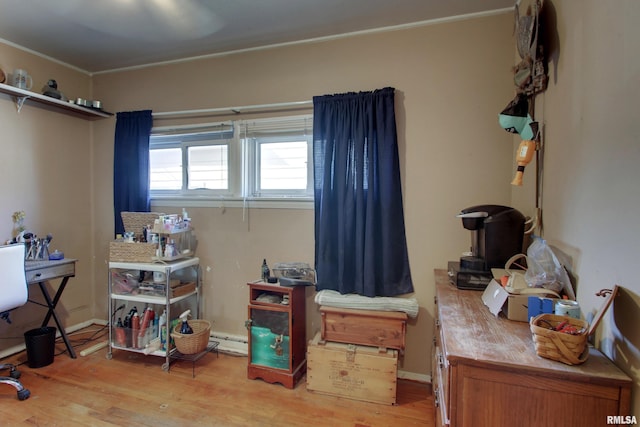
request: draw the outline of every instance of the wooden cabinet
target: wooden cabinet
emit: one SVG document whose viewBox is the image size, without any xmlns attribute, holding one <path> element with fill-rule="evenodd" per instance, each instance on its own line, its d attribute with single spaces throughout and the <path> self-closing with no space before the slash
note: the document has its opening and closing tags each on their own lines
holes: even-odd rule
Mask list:
<svg viewBox="0 0 640 427">
<path fill-rule="evenodd" d="M 288 287 L 262 282 L 248 283 L 250 298 L 248 309 L 249 320 L 247 321 L 248 335 L 248 379 L 261 379 L 270 383 L 280 383 L 288 388 L 293 388 L 306 370 L 305 286 Z"/>
<path fill-rule="evenodd" d="M 480 291 L 460 290 L 449 283 L 446 270 L 435 270 L 436 286 L 435 335 L 432 359 L 432 381 L 436 412 L 436 426 L 465 427 L 489 426 L 494 427 L 505 426 L 534 427 L 598 426 L 607 424 L 607 416 L 630 415 L 631 379 L 618 368 L 598 350 L 591 348 L 589 357 L 583 365 L 571 366 L 537 356 L 528 324 L 494 317 L 482 302 Z"/>
</svg>

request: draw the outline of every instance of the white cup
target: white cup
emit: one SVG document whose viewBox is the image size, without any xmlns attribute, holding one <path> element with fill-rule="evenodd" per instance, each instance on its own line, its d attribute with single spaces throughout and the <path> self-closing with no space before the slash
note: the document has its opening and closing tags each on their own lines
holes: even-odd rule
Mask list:
<svg viewBox="0 0 640 427">
<path fill-rule="evenodd" d="M 15 69 L 12 75 L 13 77 L 13 86 L 18 88 L 27 90 L 31 89 L 32 85 L 32 77 L 28 74 L 26 70 L 20 69 Z"/>
</svg>

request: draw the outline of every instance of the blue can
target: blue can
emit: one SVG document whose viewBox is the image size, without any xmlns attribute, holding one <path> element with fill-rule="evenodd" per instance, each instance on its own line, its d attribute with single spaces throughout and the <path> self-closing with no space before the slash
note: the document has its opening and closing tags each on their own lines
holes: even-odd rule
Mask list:
<svg viewBox="0 0 640 427">
<path fill-rule="evenodd" d="M 556 302 L 555 309 L 555 314 L 562 316 L 568 316 L 576 319 L 580 319 L 580 308 L 579 304 L 575 301 L 571 300 L 560 300 Z"/>
</svg>

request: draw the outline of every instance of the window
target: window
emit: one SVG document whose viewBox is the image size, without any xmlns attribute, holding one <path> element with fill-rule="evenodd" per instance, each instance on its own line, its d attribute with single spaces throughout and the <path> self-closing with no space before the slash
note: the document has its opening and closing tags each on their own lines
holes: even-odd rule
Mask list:
<svg viewBox="0 0 640 427">
<path fill-rule="evenodd" d="M 182 128 L 154 128 L 150 139 L 150 186 L 152 198 L 210 198 L 271 200 L 288 199 L 311 199 L 313 194 L 312 141 L 312 116 L 296 116 L 274 119 L 258 119 L 224 124 L 193 126 Z"/>
<path fill-rule="evenodd" d="M 258 184 L 258 191 L 281 190 L 302 190 L 306 189 L 308 183 L 307 170 L 307 156 L 308 146 L 307 141 L 296 141 L 287 142 L 285 141 L 267 142 L 260 142 L 259 156 L 260 160 L 258 167 L 260 178 L 257 182 Z"/>
<path fill-rule="evenodd" d="M 228 156 L 229 148 L 227 144 L 215 144 L 217 145 L 193 146 L 187 148 L 188 165 L 187 170 L 187 190 L 204 189 L 227 190 L 229 187 L 229 167 Z"/>
<path fill-rule="evenodd" d="M 232 160 L 232 147 L 234 146 L 233 127 L 227 124 L 213 127 L 194 129 L 189 129 L 190 134 L 179 130 L 170 130 L 154 129 L 150 139 L 150 188 L 152 197 L 157 196 L 167 196 L 178 197 L 186 195 L 226 195 L 232 191 L 229 170 L 229 166 Z"/>
<path fill-rule="evenodd" d="M 247 168 L 246 173 L 246 194 L 255 197 L 299 197 L 308 198 L 312 197 L 312 133 L 311 129 L 312 121 L 310 116 L 290 117 L 266 120 L 256 120 L 242 123 L 241 136 L 244 143 Z"/>
</svg>

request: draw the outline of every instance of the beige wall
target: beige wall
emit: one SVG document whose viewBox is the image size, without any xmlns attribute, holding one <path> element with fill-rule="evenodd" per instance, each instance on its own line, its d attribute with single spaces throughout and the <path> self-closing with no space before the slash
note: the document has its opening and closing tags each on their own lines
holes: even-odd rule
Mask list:
<svg viewBox="0 0 640 427">
<path fill-rule="evenodd" d="M 468 247 L 469 237 L 454 216 L 461 208 L 481 203 L 509 203 L 530 215 L 534 214 L 533 164 L 528 167 L 523 188 L 512 188 L 513 154 L 517 142 L 497 126 L 496 115 L 513 96 L 510 68 L 514 64 L 511 13 L 411 29 L 99 75 L 90 77 L 0 44 L 0 67 L 7 71 L 20 66 L 31 70 L 38 89 L 50 77 L 57 78 L 64 93 L 101 99 L 110 112 L 144 109 L 167 111 L 306 100 L 316 95 L 394 86 L 397 90 L 397 115 L 409 253 L 420 314 L 409 326 L 403 370 L 428 376 L 433 317 L 433 268 L 442 268 Z M 617 283 L 624 288 L 598 330 L 597 344 L 634 379 L 634 407 L 638 408 L 639 361 L 638 306 L 640 298 L 633 257 L 637 252 L 637 221 L 640 148 L 632 124 L 638 110 L 640 65 L 637 55 L 640 31 L 634 21 L 640 18 L 639 4 L 632 0 L 615 2 L 546 0 L 557 26 L 557 60 L 550 64 L 550 87 L 537 101 L 536 118 L 545 124 L 544 180 L 542 198 L 545 237 L 564 255 L 577 282 L 578 299 L 587 314 L 592 314 L 601 304 L 594 291 Z M 0 208 L 0 233 L 10 236 L 12 211 L 25 208 L 29 224 L 42 233 L 52 232 L 58 248 L 80 259 L 79 274 L 61 302 L 67 326 L 93 318 L 106 318 L 106 248 L 112 236 L 112 176 L 114 119 L 91 122 L 27 106 L 18 115 L 9 96 L 0 95 L 0 123 L 3 152 L 1 163 L 4 179 L 0 186 L 5 201 Z M 214 321 L 214 330 L 243 334 L 247 297 L 245 281 L 255 279 L 263 256 L 271 261 L 313 261 L 313 211 L 304 210 L 251 209 L 243 213 L 242 209 L 187 206 L 197 228 L 199 255 L 205 268 L 205 316 Z M 17 326 L 0 325 L 2 336 L 19 334 L 19 328 L 33 322 L 30 308 L 15 312 Z M 308 331 L 317 330 L 317 314 L 310 294 Z M 161 207 L 167 212 L 181 208 Z"/>
<path fill-rule="evenodd" d="M 410 322 L 407 337 L 407 350 L 401 369 L 428 377 L 433 325 L 433 268 L 446 268 L 447 260 L 458 258 L 461 251 L 467 250 L 469 237 L 454 216 L 460 209 L 478 203 L 508 203 L 510 195 L 508 182 L 512 167 L 511 138 L 497 126 L 497 114 L 511 98 L 510 69 L 512 60 L 511 15 L 502 15 L 411 29 L 220 57 L 190 62 L 94 76 L 96 96 L 114 111 L 150 109 L 158 112 L 308 100 L 317 95 L 374 89 L 392 85 L 397 91 L 397 115 L 409 252 L 416 297 L 421 307 L 418 319 Z M 204 267 L 211 267 L 205 278 L 205 314 L 215 322 L 214 329 L 234 334 L 246 334 L 244 327 L 248 297 L 246 282 L 257 278 L 263 257 L 270 262 L 304 261 L 313 264 L 313 210 L 250 209 L 244 222 L 241 208 L 187 207 L 193 217 L 199 242 L 198 253 Z M 111 195 L 113 122 L 104 120 L 95 126 L 95 194 Z M 96 200 L 97 235 L 96 244 L 97 259 L 104 259 L 111 223 L 112 199 L 106 196 Z M 310 294 L 308 329 L 309 334 L 319 329 L 317 310 Z M 104 316 L 105 301 L 100 295 L 96 302 Z M 157 206 L 160 211 L 179 212 L 181 208 Z"/>
<path fill-rule="evenodd" d="M 577 299 L 589 319 L 600 307 L 604 299 L 594 296 L 598 290 L 619 285 L 623 290 L 604 318 L 597 334 L 596 344 L 635 381 L 633 393 L 635 416 L 640 408 L 640 334 L 639 325 L 640 284 L 637 271 L 638 240 L 640 236 L 637 213 L 640 206 L 640 145 L 636 128 L 640 106 L 640 29 L 637 24 L 640 14 L 640 3 L 633 0 L 623 0 L 614 2 L 554 0 L 546 2 L 557 24 L 557 48 L 554 52 L 555 59 L 550 65 L 550 87 L 538 100 L 536 107 L 537 119 L 545 122 L 544 184 L 542 201 L 545 237 L 565 257 L 577 283 Z M 532 191 L 514 189 L 514 199 L 534 203 Z"/>
<path fill-rule="evenodd" d="M 95 291 L 92 252 L 93 219 L 92 186 L 92 126 L 91 122 L 61 113 L 44 109 L 29 101 L 25 102 L 19 114 L 10 95 L 1 94 L 0 99 L 0 168 L 2 175 L 0 182 L 0 242 L 13 237 L 11 214 L 19 209 L 26 212 L 25 226 L 42 238 L 49 233 L 53 234 L 52 249 L 59 248 L 66 256 L 79 258 L 76 277 L 69 282 L 59 313 L 66 325 L 73 325 L 94 317 L 93 295 Z M 91 78 L 85 74 L 0 43 L 0 68 L 8 74 L 17 68 L 26 69 L 33 77 L 33 90 L 39 93 L 50 77 L 56 79 L 60 90 L 71 98 L 91 96 Z M 44 308 L 29 303 L 25 308 L 12 312 L 12 326 L 0 321 L 0 336 L 17 338 L 2 341 L 1 350 L 16 344 L 23 344 L 22 331 L 39 326 L 46 312 Z M 29 297 L 42 301 L 35 286 Z"/>
</svg>

